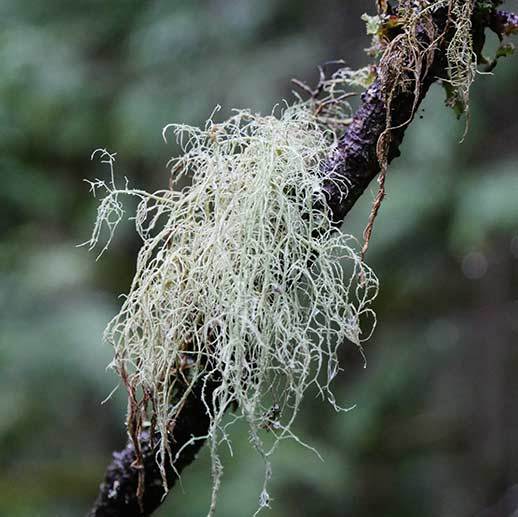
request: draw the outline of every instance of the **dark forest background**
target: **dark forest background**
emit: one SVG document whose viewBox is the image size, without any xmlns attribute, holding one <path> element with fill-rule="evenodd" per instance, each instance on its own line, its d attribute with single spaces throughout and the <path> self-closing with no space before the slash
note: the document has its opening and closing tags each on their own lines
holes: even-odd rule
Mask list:
<svg viewBox="0 0 518 517">
<path fill-rule="evenodd" d="M 99 404 L 117 383 L 114 373 L 105 370 L 112 351 L 101 341 L 102 329 L 120 305 L 117 296 L 128 290 L 139 242 L 128 224 L 102 259 L 75 245 L 88 239 L 97 207 L 82 179 L 104 173 L 89 157 L 94 148 L 103 147 L 118 153 L 118 170 L 134 185 L 151 190 L 167 184 L 166 162 L 176 149 L 163 143 L 160 129 L 169 122 L 203 123 L 216 104 L 269 112 L 273 104 L 291 96 L 291 77 L 315 82 L 317 64 L 343 57 L 353 68 L 368 62 L 363 50 L 369 43 L 360 15 L 375 8 L 363 0 L 113 0 L 0 0 L 0 515 L 12 517 L 61 517 L 83 515 L 95 496 L 111 451 L 123 445 L 125 402 L 122 390 L 106 405 Z M 382 288 L 376 307 L 380 324 L 367 348 L 368 369 L 355 349 L 342 349 L 344 371 L 335 389 L 341 402 L 358 408 L 341 415 L 310 396 L 296 426 L 301 437 L 319 450 L 326 462 L 294 443 L 284 443 L 274 460 L 271 516 L 468 517 L 491 505 L 518 480 L 518 59 L 502 60 L 494 76 L 479 76 L 473 90 L 471 127 L 464 143 L 459 144 L 465 125 L 444 107 L 444 93 L 435 86 L 407 135 L 401 156 L 389 170 L 387 198 L 377 221 L 367 260 L 380 276 Z M 255 512 L 263 475 L 263 464 L 247 443 L 246 429 L 235 428 L 233 457 L 225 456 L 225 473 L 218 516 L 241 517 Z M 205 450 L 157 515 L 183 517 L 206 515 L 210 488 L 209 459 Z M 346 222 L 346 230 L 360 237 L 375 193 L 374 185 Z M 518 11 L 517 0 L 507 4 Z"/>
</svg>

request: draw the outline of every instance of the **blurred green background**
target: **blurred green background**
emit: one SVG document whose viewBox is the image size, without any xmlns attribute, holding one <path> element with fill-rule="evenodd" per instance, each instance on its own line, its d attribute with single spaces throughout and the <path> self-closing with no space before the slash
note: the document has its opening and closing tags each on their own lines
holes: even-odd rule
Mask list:
<svg viewBox="0 0 518 517">
<path fill-rule="evenodd" d="M 123 445 L 125 402 L 121 392 L 105 405 L 99 404 L 117 383 L 114 373 L 105 370 L 111 351 L 101 340 L 103 327 L 118 309 L 118 295 L 128 290 L 139 243 L 128 224 L 102 259 L 75 245 L 88 239 L 97 208 L 83 180 L 105 172 L 88 158 L 96 147 L 118 152 L 118 170 L 134 185 L 151 190 L 167 184 L 166 161 L 176 150 L 162 141 L 161 128 L 169 122 L 202 123 L 218 102 L 226 111 L 235 106 L 266 112 L 279 100 L 290 97 L 292 77 L 314 82 L 317 64 L 344 57 L 353 68 L 367 61 L 362 49 L 370 44 L 359 16 L 375 6 L 363 0 L 117 0 L 0 0 L 0 467 L 0 515 L 12 517 L 59 517 L 84 515 L 95 496 L 111 451 Z M 479 76 L 473 89 L 471 129 L 464 143 L 459 144 L 465 125 L 444 108 L 441 88 L 434 88 L 407 135 L 402 154 L 389 171 L 387 197 L 377 222 L 367 261 L 381 278 L 382 290 L 376 305 L 380 325 L 367 349 L 368 369 L 356 350 L 342 350 L 344 372 L 335 390 L 343 405 L 357 404 L 356 410 L 340 415 L 310 396 L 295 428 L 303 439 L 319 449 L 326 462 L 294 443 L 284 443 L 274 460 L 271 517 L 301 516 L 463 517 L 473 515 L 497 500 L 518 478 L 518 58 L 502 60 L 494 76 Z M 218 515 L 232 517 L 251 515 L 257 507 L 264 467 L 247 443 L 246 429 L 235 428 L 233 457 L 225 455 L 225 473 Z M 207 451 L 183 475 L 183 487 L 178 486 L 158 515 L 184 517 L 206 515 L 210 486 Z M 347 231 L 360 236 L 375 192 L 374 185 L 346 222 Z M 507 6 L 518 11 L 517 0 Z"/>
</svg>

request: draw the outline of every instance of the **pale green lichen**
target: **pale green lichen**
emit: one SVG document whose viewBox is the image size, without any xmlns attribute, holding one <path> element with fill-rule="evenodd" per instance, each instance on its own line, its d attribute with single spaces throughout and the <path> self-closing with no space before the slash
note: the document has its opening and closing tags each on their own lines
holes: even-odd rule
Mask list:
<svg viewBox="0 0 518 517">
<path fill-rule="evenodd" d="M 460 112 L 469 112 L 469 98 L 471 86 L 475 79 L 477 72 L 477 57 L 474 51 L 472 31 L 472 17 L 475 5 L 474 0 L 451 0 L 450 5 L 451 19 L 455 28 L 453 35 L 447 48 L 446 55 L 448 63 L 448 79 L 453 95 L 448 102 Z"/>
<path fill-rule="evenodd" d="M 378 35 L 382 29 L 384 22 L 384 18 L 380 15 L 376 15 L 372 16 L 365 13 L 360 18 L 365 22 L 366 26 L 366 31 L 368 35 Z"/>
<path fill-rule="evenodd" d="M 233 420 L 246 419 L 253 445 L 266 460 L 266 476 L 259 506 L 267 506 L 269 500 L 266 485 L 271 473 L 268 459 L 282 439 L 295 437 L 291 427 L 306 391 L 311 386 L 339 410 L 330 386 L 339 371 L 338 347 L 348 340 L 360 348 L 373 329 L 374 319 L 371 303 L 378 290 L 377 278 L 355 253 L 355 239 L 333 228 L 323 192 L 324 170 L 322 166 L 337 135 L 320 123 L 312 103 L 298 103 L 267 117 L 240 110 L 225 122 L 217 123 L 211 118 L 203 129 L 173 124 L 166 127 L 163 135 L 174 134 L 183 154 L 171 160 L 172 188 L 150 193 L 118 185 L 113 175 L 114 155 L 104 150 L 99 151 L 111 174 L 109 182 L 97 180 L 91 184 L 94 191 L 104 191 L 89 247 L 96 246 L 105 228 L 109 241 L 124 213 L 121 198 L 126 195 L 139 199 L 134 221 L 142 241 L 135 276 L 121 309 L 106 329 L 105 338 L 116 350 L 112 366 L 120 374 L 135 401 L 144 393 L 152 401 L 150 415 L 163 438 L 158 461 L 167 462 L 167 426 L 180 414 L 187 394 L 196 383 L 217 379 L 218 387 L 205 403 L 211 420 L 208 438 L 211 445 L 214 489 L 210 513 L 213 513 L 222 470 L 217 447 L 228 438 L 224 416 L 230 405 L 238 405 Z M 182 190 L 174 189 L 180 178 L 188 176 L 192 184 Z M 143 419 L 140 405 L 137 412 L 130 404 L 130 419 Z M 273 440 L 266 447 L 261 435 L 268 431 Z"/>
<path fill-rule="evenodd" d="M 380 57 L 379 73 L 385 83 L 389 98 L 394 87 L 400 88 L 414 84 L 417 99 L 420 79 L 432 62 L 438 45 L 445 34 L 434 24 L 433 15 L 439 9 L 447 10 L 448 21 L 445 29 L 448 33 L 449 42 L 445 49 L 447 65 L 446 74 L 442 79 L 447 92 L 447 103 L 459 114 L 469 112 L 469 95 L 471 86 L 477 74 L 477 56 L 474 50 L 472 20 L 476 6 L 474 0 L 452 0 L 418 1 L 402 0 L 391 16 L 384 13 L 374 16 L 364 15 L 363 19 L 367 26 L 367 33 L 373 35 L 372 47 L 367 49 L 368 53 Z M 423 44 L 417 34 L 426 35 L 430 44 Z M 415 77 L 415 81 L 408 80 L 411 76 Z"/>
<path fill-rule="evenodd" d="M 340 72 L 342 76 L 345 83 L 353 87 L 358 87 L 366 89 L 375 81 L 376 77 L 376 70 L 374 66 L 370 65 L 356 70 L 352 70 L 344 68 Z"/>
</svg>

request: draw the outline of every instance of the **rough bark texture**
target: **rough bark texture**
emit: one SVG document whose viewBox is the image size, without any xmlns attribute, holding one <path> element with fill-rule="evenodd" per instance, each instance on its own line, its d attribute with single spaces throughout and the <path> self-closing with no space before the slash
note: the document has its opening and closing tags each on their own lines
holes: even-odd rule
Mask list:
<svg viewBox="0 0 518 517">
<path fill-rule="evenodd" d="M 333 181 L 326 182 L 327 199 L 337 225 L 341 222 L 370 183 L 380 171 L 377 149 L 378 140 L 387 127 L 387 101 L 382 82 L 378 80 L 362 95 L 362 103 L 346 133 L 332 154 L 327 165 L 333 172 Z M 113 460 L 106 472 L 105 481 L 101 484 L 99 495 L 89 517 L 128 517 L 149 515 L 161 504 L 164 494 L 161 477 L 155 460 L 156 448 L 152 447 L 149 433 L 141 433 L 140 438 L 144 459 L 144 494 L 141 509 L 137 496 L 138 470 L 132 466 L 135 459 L 135 451 L 131 442 L 121 451 L 113 454 Z M 447 36 L 436 48 L 433 62 L 424 76 L 420 78 L 419 97 L 416 104 L 413 88 L 397 91 L 391 102 L 391 125 L 398 128 L 390 131 L 389 147 L 386 158 L 388 162 L 399 155 L 399 146 L 418 106 L 433 82 L 444 75 L 445 69 L 444 47 L 448 40 Z M 171 436 L 170 444 L 173 455 L 194 436 L 205 436 L 210 423 L 199 389 L 190 396 L 178 418 Z M 474 21 L 474 38 L 477 45 L 483 45 L 484 28 L 489 27 L 500 35 L 515 33 L 518 28 L 518 16 L 493 10 Z M 184 449 L 173 467 L 167 464 L 167 476 L 169 487 L 173 486 L 178 474 L 194 460 L 204 442 L 199 440 Z M 434 14 L 435 24 L 441 28 L 446 26 L 446 9 L 441 9 Z M 494 0 L 495 9 L 499 2 Z"/>
<path fill-rule="evenodd" d="M 138 517 L 150 515 L 159 507 L 163 500 L 165 492 L 161 475 L 156 458 L 160 436 L 156 435 L 152 441 L 149 430 L 140 434 L 139 442 L 141 447 L 144 476 L 144 490 L 142 500 L 137 497 L 137 490 L 139 478 L 139 470 L 133 466 L 136 459 L 135 449 L 131 439 L 122 451 L 113 453 L 113 459 L 107 470 L 96 501 L 88 517 Z M 202 388 L 204 397 L 210 397 L 215 385 L 206 384 L 203 388 L 199 385 L 188 398 L 171 433 L 169 443 L 173 459 L 179 450 L 193 438 L 206 435 L 209 428 L 209 419 L 202 398 Z M 185 467 L 193 462 L 205 440 L 197 440 L 185 447 L 173 467 L 166 462 L 166 473 L 169 490 L 173 487 L 178 477 Z"/>
<path fill-rule="evenodd" d="M 386 160 L 387 164 L 400 155 L 399 148 L 403 140 L 405 131 L 410 124 L 421 102 L 425 97 L 431 85 L 437 80 L 446 76 L 445 68 L 447 64 L 444 49 L 448 40 L 447 33 L 441 45 L 439 41 L 434 51 L 431 65 L 420 79 L 416 89 L 413 74 L 406 74 L 407 86 L 403 89 L 396 85 L 390 103 L 390 114 L 387 107 L 387 89 L 382 78 L 377 78 L 362 96 L 362 102 L 347 130 L 330 157 L 327 166 L 332 173 L 331 178 L 325 185 L 328 204 L 332 211 L 335 222 L 339 225 L 373 179 L 380 173 L 381 167 L 378 154 L 378 143 L 381 136 L 386 130 L 388 125 L 396 129 L 387 130 L 388 145 Z M 441 33 L 446 29 L 447 9 L 443 8 L 434 13 L 434 23 Z M 431 43 L 423 30 L 420 34 L 420 43 L 425 46 Z M 416 90 L 418 94 L 417 100 L 415 94 Z"/>
<path fill-rule="evenodd" d="M 331 178 L 325 185 L 328 204 L 332 211 L 334 222 L 340 224 L 370 183 L 379 173 L 381 168 L 377 154 L 377 143 L 381 135 L 386 130 L 387 112 L 384 91 L 380 80 L 376 80 L 362 96 L 362 103 L 355 115 L 351 124 L 330 158 L 327 166 L 333 171 Z M 404 92 L 393 100 L 392 111 L 392 120 L 396 126 L 410 119 L 414 100 L 413 93 Z M 390 148 L 388 156 L 388 162 L 399 155 L 399 148 L 408 124 L 390 132 Z M 431 74 L 423 82 L 420 93 L 423 99 L 434 79 Z"/>
<path fill-rule="evenodd" d="M 377 153 L 377 142 L 387 126 L 387 107 L 386 92 L 381 79 L 377 79 L 362 96 L 362 102 L 346 132 L 331 156 L 327 166 L 333 173 L 331 179 L 325 186 L 328 204 L 332 211 L 334 220 L 339 225 L 370 183 L 379 173 L 381 168 Z M 446 30 L 445 38 L 436 45 L 433 62 L 426 74 L 421 76 L 416 103 L 413 86 L 397 92 L 391 101 L 390 126 L 395 128 L 388 133 L 389 143 L 387 164 L 400 155 L 399 148 L 403 140 L 405 132 L 432 84 L 439 79 L 447 77 L 445 51 L 449 41 L 447 23 L 447 9 L 440 9 L 434 15 L 434 22 L 439 31 Z M 474 51 L 481 55 L 485 40 L 485 29 L 489 28 L 501 37 L 518 33 L 518 16 L 512 13 L 496 10 L 492 12 L 476 12 L 473 22 Z M 429 44 L 427 37 L 423 31 L 420 43 Z M 408 77 L 411 85 L 414 78 Z M 498 5 L 500 1 L 494 1 L 494 6 Z"/>
<path fill-rule="evenodd" d="M 494 32 L 500 36 L 509 35 L 518 33 L 518 15 L 510 12 L 504 11 L 497 11 L 495 15 L 490 17 L 488 25 Z"/>
</svg>

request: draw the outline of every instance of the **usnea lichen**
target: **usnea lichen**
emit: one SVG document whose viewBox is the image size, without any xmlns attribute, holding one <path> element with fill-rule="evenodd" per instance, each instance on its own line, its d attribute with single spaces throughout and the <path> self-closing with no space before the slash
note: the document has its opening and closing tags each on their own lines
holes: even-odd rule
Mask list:
<svg viewBox="0 0 518 517">
<path fill-rule="evenodd" d="M 454 98 L 466 111 L 476 67 L 471 31 L 474 0 L 438 0 L 434 3 L 402 1 L 395 13 L 388 15 L 388 3 L 381 2 L 378 17 L 365 17 L 375 41 L 370 51 L 380 55 L 378 67 L 367 67 L 355 73 L 345 68 L 325 84 L 331 100 L 315 109 L 313 102 L 299 102 L 267 117 L 240 110 L 226 122 L 216 123 L 211 117 L 203 129 L 182 125 L 169 125 L 163 135 L 174 135 L 183 152 L 171 161 L 172 180 L 170 188 L 151 193 L 118 184 L 114 176 L 115 155 L 103 150 L 97 151 L 110 169 L 110 180 L 91 182 L 93 191 L 103 191 L 97 219 L 89 245 L 95 248 L 105 230 L 108 236 L 103 252 L 124 215 L 123 196 L 138 198 L 134 221 L 142 241 L 135 276 L 121 309 L 106 329 L 105 337 L 115 350 L 113 364 L 129 392 L 128 430 L 135 442 L 146 418 L 161 437 L 157 458 L 166 481 L 164 463 L 175 461 L 168 446 L 170 432 L 193 388 L 200 384 L 217 386 L 204 401 L 210 420 L 209 434 L 192 439 L 209 439 L 212 456 L 213 490 L 210 514 L 214 512 L 222 468 L 217 449 L 228 439 L 226 413 L 229 406 L 238 407 L 231 422 L 243 418 L 248 424 L 252 443 L 266 461 L 266 476 L 259 507 L 268 506 L 269 457 L 283 438 L 296 438 L 291 428 L 307 389 L 312 386 L 338 410 L 330 385 L 339 371 L 337 349 L 346 340 L 361 348 L 375 322 L 371 304 L 378 291 L 378 280 L 356 252 L 353 238 L 334 229 L 323 192 L 325 161 L 337 137 L 336 130 L 348 110 L 342 85 L 368 87 L 378 74 L 388 104 L 387 130 L 379 140 L 380 189 L 374 206 L 379 208 L 383 195 L 391 123 L 391 100 L 397 88 L 410 89 L 418 103 L 421 80 L 433 62 L 436 45 L 444 34 L 435 26 L 432 14 L 438 9 L 448 9 L 450 42 L 446 51 L 448 84 Z M 373 210 L 366 232 L 366 245 L 377 210 Z M 191 185 L 179 190 L 179 181 L 187 177 Z M 274 440 L 263 440 L 265 430 Z M 419 36 L 424 31 L 428 45 Z"/>
<path fill-rule="evenodd" d="M 222 469 L 217 450 L 222 441 L 228 440 L 225 412 L 231 405 L 237 407 L 232 420 L 243 419 L 248 423 L 252 444 L 266 460 L 266 477 L 259 506 L 268 506 L 267 482 L 270 474 L 268 459 L 282 439 L 293 437 L 292 426 L 307 388 L 313 387 L 338 410 L 330 385 L 339 371 L 337 348 L 347 340 L 360 348 L 375 324 L 371 303 L 378 290 L 377 278 L 354 251 L 354 239 L 333 227 L 322 190 L 324 163 L 337 134 L 321 123 L 311 102 L 300 102 L 267 117 L 240 110 L 225 122 L 216 123 L 211 118 L 203 129 L 175 124 L 165 127 L 164 136 L 174 135 L 183 152 L 171 161 L 172 187 L 152 193 L 118 185 L 114 175 L 114 155 L 104 150 L 98 151 L 110 170 L 110 181 L 97 180 L 91 183 L 92 189 L 103 193 L 89 247 L 96 246 L 105 230 L 109 240 L 124 215 L 123 195 L 138 198 L 134 224 L 142 242 L 133 283 L 119 312 L 106 328 L 105 337 L 115 350 L 113 365 L 130 393 L 129 429 L 141 429 L 143 419 L 149 417 L 162 438 L 157 462 L 174 461 L 168 451 L 168 428 L 180 413 L 189 393 L 197 383 L 215 383 L 217 387 L 204 401 L 211 423 L 207 437 L 211 445 L 214 489 L 210 513 L 213 513 Z M 178 180 L 189 176 L 191 185 L 179 191 Z M 267 430 L 269 438 L 267 446 L 261 437 Z"/>
<path fill-rule="evenodd" d="M 367 33 L 373 35 L 372 47 L 368 51 L 380 57 L 379 69 L 389 95 L 393 87 L 417 86 L 433 60 L 434 55 L 444 36 L 448 33 L 448 44 L 445 49 L 446 61 L 446 76 L 441 78 L 448 95 L 447 103 L 459 114 L 469 112 L 469 92 L 477 72 L 477 56 L 474 48 L 472 26 L 472 20 L 477 5 L 475 0 L 457 0 L 411 1 L 401 1 L 396 9 L 389 14 L 386 2 L 384 9 L 375 16 L 363 15 L 367 25 Z M 433 21 L 433 14 L 441 9 L 446 10 L 447 23 L 443 29 L 438 28 Z M 419 34 L 426 34 L 428 43 L 424 45 L 419 40 Z M 416 90 L 416 99 L 420 96 Z"/>
<path fill-rule="evenodd" d="M 421 98 L 423 80 L 431 73 L 436 61 L 436 54 L 439 49 L 446 57 L 445 70 L 440 70 L 442 82 L 447 94 L 447 105 L 453 108 L 458 115 L 467 114 L 466 134 L 469 120 L 469 99 L 470 89 L 477 72 L 477 56 L 475 52 L 472 31 L 472 19 L 476 7 L 475 0 L 401 0 L 396 8 L 392 8 L 386 1 L 378 2 L 378 16 L 363 15 L 363 19 L 366 23 L 367 33 L 373 36 L 372 45 L 366 52 L 378 58 L 377 73 L 387 108 L 385 129 L 378 140 L 376 152 L 380 167 L 378 179 L 379 186 L 364 233 L 364 243 L 361 254 L 363 258 L 367 252 L 375 221 L 385 196 L 385 184 L 392 131 L 411 122 Z M 401 92 L 407 92 L 413 95 L 413 109 L 408 119 L 397 124 L 393 120 L 394 111 L 393 100 Z M 434 15 L 442 9 L 445 23 L 444 27 L 438 27 Z M 443 49 L 442 45 L 445 39 L 449 42 Z"/>
<path fill-rule="evenodd" d="M 446 55 L 448 63 L 448 79 L 449 85 L 453 94 L 452 98 L 448 101 L 453 107 L 457 107 L 459 113 L 469 112 L 469 100 L 470 88 L 476 76 L 477 70 L 477 57 L 474 50 L 472 31 L 472 18 L 475 6 L 475 0 L 455 0 L 450 4 L 451 14 L 451 18 L 455 27 L 455 31 L 447 49 Z"/>
</svg>

